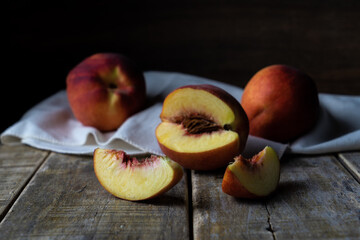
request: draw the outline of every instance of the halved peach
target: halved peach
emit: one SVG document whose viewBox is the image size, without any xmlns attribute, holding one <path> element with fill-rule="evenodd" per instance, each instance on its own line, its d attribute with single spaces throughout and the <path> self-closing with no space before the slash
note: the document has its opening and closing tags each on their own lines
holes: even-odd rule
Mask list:
<svg viewBox="0 0 360 240">
<path fill-rule="evenodd" d="M 226 170 L 223 178 L 222 187 L 223 192 L 232 196 L 242 198 L 260 198 L 268 196 L 276 190 L 280 179 L 280 162 L 276 153 L 269 145 L 256 155 L 249 159 L 244 158 L 241 155 L 236 157 L 234 162 L 229 165 Z"/>
<path fill-rule="evenodd" d="M 127 200 L 135 201 L 147 199 L 155 197 L 169 190 L 180 181 L 183 175 L 183 170 L 181 166 L 167 157 L 163 157 L 153 156 L 140 160 L 134 157 L 127 156 L 126 152 L 109 149 L 96 148 L 94 152 L 94 169 L 98 180 L 105 189 L 116 197 Z"/>
<path fill-rule="evenodd" d="M 249 129 L 249 125 L 247 117 L 239 102 L 224 90 L 212 85 L 189 85 L 177 89 L 170 93 L 164 101 L 162 111 L 160 117 L 162 121 L 158 126 L 156 130 L 156 135 L 160 148 L 166 155 L 186 168 L 198 170 L 208 170 L 218 168 L 227 164 L 237 155 L 243 151 L 247 140 Z"/>
</svg>

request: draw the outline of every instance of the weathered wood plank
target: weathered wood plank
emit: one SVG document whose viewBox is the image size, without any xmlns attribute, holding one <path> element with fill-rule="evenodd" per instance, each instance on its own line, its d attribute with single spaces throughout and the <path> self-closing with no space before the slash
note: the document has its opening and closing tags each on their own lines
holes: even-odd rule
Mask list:
<svg viewBox="0 0 360 240">
<path fill-rule="evenodd" d="M 194 239 L 269 239 L 273 239 L 271 231 L 269 231 L 268 215 L 265 203 L 260 201 L 249 201 L 236 199 L 223 193 L 221 187 L 222 180 L 225 169 L 221 169 L 213 172 L 202 172 L 192 171 L 192 187 L 193 209 L 193 217 Z"/>
<path fill-rule="evenodd" d="M 339 159 L 344 166 L 353 176 L 360 184 L 360 152 L 350 152 L 348 153 L 343 153 L 339 154 Z"/>
<path fill-rule="evenodd" d="M 322 157 L 295 157 L 282 161 L 281 177 L 278 191 L 272 198 L 262 201 L 255 201 L 236 199 L 222 193 L 221 184 L 224 170 L 208 173 L 193 172 L 192 179 L 193 186 L 192 190 L 193 204 L 194 239 L 317 239 L 321 238 L 332 239 L 360 239 L 360 190 L 359 185 L 334 157 L 324 156 Z"/>
<path fill-rule="evenodd" d="M 0 231 L 3 239 L 35 238 L 56 239 L 72 238 L 91 239 L 95 238 L 124 239 L 188 239 L 189 235 L 186 204 L 186 183 L 185 178 L 171 190 L 159 197 L 151 200 L 139 202 L 130 202 L 116 198 L 104 190 L 97 180 L 93 168 L 93 162 L 91 157 L 74 156 L 52 153 L 36 174 L 7 214 L 0 226 Z"/>
<path fill-rule="evenodd" d="M 10 146 L 0 145 L 0 221 L 2 220 L 6 213 L 9 208 L 34 173 L 38 168 L 48 154 L 47 152 L 39 150 L 23 145 Z"/>
<path fill-rule="evenodd" d="M 269 212 L 269 220 L 276 239 L 360 239 L 360 186 L 354 179 L 333 156 L 322 156 L 318 157 L 302 157 L 292 158 L 282 162 L 282 171 L 280 188 L 277 194 L 267 202 L 267 208 Z"/>
</svg>

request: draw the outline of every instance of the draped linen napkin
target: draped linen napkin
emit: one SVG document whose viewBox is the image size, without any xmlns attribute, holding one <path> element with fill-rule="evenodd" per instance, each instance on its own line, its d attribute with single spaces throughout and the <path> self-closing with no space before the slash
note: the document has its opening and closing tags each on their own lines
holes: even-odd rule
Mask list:
<svg viewBox="0 0 360 240">
<path fill-rule="evenodd" d="M 99 147 L 123 150 L 130 154 L 141 154 L 148 153 L 162 155 L 155 136 L 155 129 L 160 122 L 160 115 L 162 108 L 162 102 L 169 93 L 180 86 L 195 84 L 211 84 L 224 89 L 240 101 L 243 92 L 241 88 L 228 84 L 196 76 L 179 73 L 150 71 L 144 73 L 147 89 L 148 107 L 142 111 L 128 118 L 116 131 L 108 132 L 103 132 L 91 127 L 83 126 L 73 115 L 68 102 L 65 89 L 46 99 L 25 113 L 21 119 L 3 132 L 0 137 L 2 144 L 24 143 L 40 149 L 63 153 L 92 155 L 95 148 Z M 272 141 L 252 136 L 249 137 L 243 154 L 248 157 L 253 155 L 267 146 L 272 146 L 281 158 L 284 153 L 316 154 L 355 150 L 360 150 L 360 96 L 353 96 L 326 94 L 319 94 L 321 113 L 316 126 L 309 132 L 291 143 L 285 144 Z"/>
</svg>

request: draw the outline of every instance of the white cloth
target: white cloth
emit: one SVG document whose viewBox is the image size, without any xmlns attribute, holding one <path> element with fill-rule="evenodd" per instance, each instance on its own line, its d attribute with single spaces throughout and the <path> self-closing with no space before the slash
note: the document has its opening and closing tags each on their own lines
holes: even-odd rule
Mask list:
<svg viewBox="0 0 360 240">
<path fill-rule="evenodd" d="M 63 153 L 92 155 L 95 148 L 99 147 L 119 149 L 123 150 L 130 154 L 138 154 L 149 153 L 162 155 L 155 136 L 155 128 L 161 122 L 159 117 L 162 107 L 162 102 L 169 93 L 178 87 L 191 84 L 212 84 L 222 88 L 234 96 L 237 100 L 241 99 L 243 89 L 224 83 L 186 74 L 150 71 L 144 73 L 146 81 L 147 91 L 150 106 L 144 110 L 132 116 L 116 131 L 104 133 L 94 128 L 84 126 L 76 120 L 70 109 L 65 90 L 60 91 L 32 108 L 17 122 L 4 131 L 1 135 L 2 144 L 10 144 L 20 142 L 42 149 Z M 248 157 L 258 152 L 268 145 L 274 148 L 280 157 L 285 153 L 317 154 L 353 150 L 360 150 L 360 96 L 333 95 L 329 94 L 319 94 L 320 102 L 322 111 L 317 125 L 312 131 L 290 144 L 283 144 L 260 138 L 249 136 L 245 150 L 243 154 Z"/>
</svg>

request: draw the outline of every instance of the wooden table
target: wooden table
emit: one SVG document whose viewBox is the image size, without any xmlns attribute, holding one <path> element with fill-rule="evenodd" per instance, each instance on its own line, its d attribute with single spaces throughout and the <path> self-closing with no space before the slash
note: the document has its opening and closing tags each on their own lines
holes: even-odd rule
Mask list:
<svg viewBox="0 0 360 240">
<path fill-rule="evenodd" d="M 221 1 L 170 1 L 156 1 L 143 1 L 142 5 L 131 1 L 114 1 L 110 3 L 95 1 L 64 3 L 55 5 L 21 1 L 9 1 L 10 8 L 6 10 L 5 44 L 8 56 L 3 57 L 8 65 L 3 68 L 9 73 L 14 73 L 10 81 L 3 81 L 1 99 L 3 114 L 0 126 L 1 132 L 16 121 L 31 107 L 50 95 L 65 87 L 66 74 L 81 60 L 97 52 L 106 51 L 123 53 L 135 61 L 145 70 L 157 70 L 182 72 L 222 81 L 243 87 L 256 71 L 271 64 L 285 63 L 303 70 L 315 79 L 319 92 L 360 95 L 360 30 L 360 6 L 358 0 L 300 1 L 285 4 L 281 1 Z M 285 156 L 282 160 L 280 185 L 277 193 L 270 199 L 253 201 L 236 199 L 221 192 L 221 185 L 224 169 L 211 172 L 187 171 L 182 181 L 167 193 L 155 199 L 139 202 L 130 202 L 115 198 L 102 188 L 94 175 L 92 157 L 61 154 L 35 149 L 24 145 L 14 146 L 0 146 L 0 239 L 145 239 L 360 239 L 360 152 L 351 152 L 323 155 L 303 156 Z M 9 94 L 4 94 L 5 89 L 16 89 L 16 95 L 27 101 L 14 101 L 9 104 Z"/>
<path fill-rule="evenodd" d="M 360 239 L 360 152 L 350 152 L 317 156 L 285 156 L 282 160 L 281 178 L 278 192 L 270 199 L 253 201 L 236 199 L 221 192 L 221 185 L 224 169 L 211 172 L 187 171 L 180 183 L 162 196 L 148 201 L 134 202 L 125 201 L 112 196 L 101 187 L 94 174 L 92 157 L 88 156 L 69 155 L 39 150 L 25 145 L 10 146 L 0 145 L 0 212 L 1 218 L 0 239 L 139 239 Z"/>
</svg>

